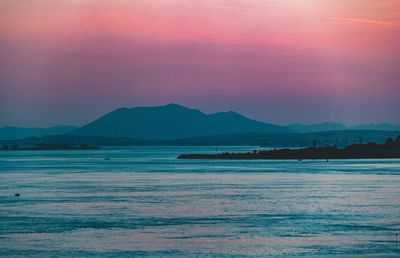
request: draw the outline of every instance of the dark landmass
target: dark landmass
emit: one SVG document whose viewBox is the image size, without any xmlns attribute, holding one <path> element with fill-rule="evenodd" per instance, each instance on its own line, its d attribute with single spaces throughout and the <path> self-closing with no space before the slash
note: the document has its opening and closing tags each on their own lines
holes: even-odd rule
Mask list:
<svg viewBox="0 0 400 258">
<path fill-rule="evenodd" d="M 254 133 L 242 134 L 237 134 L 221 135 L 198 137 L 179 139 L 172 142 L 174 145 L 191 146 L 264 146 L 269 147 L 273 146 L 286 147 L 300 147 L 309 146 L 311 142 L 315 140 L 318 146 L 335 145 L 341 147 L 351 144 L 372 142 L 379 143 L 384 143 L 387 138 L 395 138 L 400 132 L 378 131 L 360 131 L 350 130 L 348 131 L 335 131 L 311 133 L 267 134 Z"/>
<path fill-rule="evenodd" d="M 247 118 L 235 112 L 223 112 L 212 114 L 205 114 L 200 111 L 175 104 L 170 104 L 165 106 L 151 107 L 121 108 L 107 114 L 93 122 L 71 132 L 75 128 L 70 126 L 64 126 L 45 129 L 31 128 L 19 128 L 9 127 L 0 129 L 0 145 L 6 145 L 33 146 L 34 150 L 38 144 L 59 145 L 69 145 L 76 146 L 84 143 L 90 146 L 154 146 L 158 145 L 171 146 L 260 146 L 300 147 L 307 146 L 313 141 L 317 141 L 317 146 L 333 145 L 343 147 L 351 144 L 368 142 L 383 143 L 388 137 L 396 137 L 399 131 L 365 130 L 343 130 L 346 126 L 336 123 L 325 123 L 313 125 L 293 125 L 292 128 L 264 123 Z M 7 133 L 5 138 L 1 139 L 1 132 Z M 28 134 L 35 136 L 17 139 Z M 296 131 L 307 131 L 300 134 Z M 311 131 L 318 130 L 318 132 L 307 132 Z M 391 125 L 385 125 L 387 129 Z"/>
<path fill-rule="evenodd" d="M 293 124 L 288 126 L 288 127 L 297 132 L 302 133 L 306 133 L 319 132 L 328 131 L 347 130 L 348 128 L 344 125 L 340 123 L 325 122 L 327 123 L 311 124 Z"/>
<path fill-rule="evenodd" d="M 346 126 L 340 123 L 325 122 L 327 123 L 311 124 L 294 124 L 287 126 L 298 133 L 307 133 L 320 132 L 335 131 L 342 130 L 346 131 L 351 130 L 362 131 L 360 130 L 375 131 L 395 131 L 400 132 L 400 125 L 395 125 L 386 123 L 374 124 L 375 123 L 368 124 L 364 124 L 353 126 Z"/>
<path fill-rule="evenodd" d="M 8 145 L 3 145 L 0 149 L 0 150 L 5 151 L 16 151 L 37 150 L 95 150 L 100 148 L 96 146 L 90 146 L 86 144 L 48 144 L 40 143 L 42 144 L 30 145 L 20 145 L 16 144 Z"/>
<path fill-rule="evenodd" d="M 175 104 L 164 105 L 166 106 L 148 107 L 122 108 L 113 111 L 86 125 L 76 130 L 71 134 L 83 136 L 118 137 L 132 138 L 152 140 L 170 140 L 209 135 L 215 135 L 245 133 L 294 133 L 294 131 L 288 127 L 269 124 L 250 119 L 232 111 L 228 112 L 222 112 L 211 114 L 206 114 L 198 110 L 189 108 Z"/>
<path fill-rule="evenodd" d="M 0 128 L 0 140 L 9 140 L 22 139 L 30 137 L 41 137 L 49 135 L 60 135 L 70 133 L 78 129 L 78 127 L 66 125 L 64 126 L 65 125 L 61 126 L 57 126 L 48 128 L 31 128 L 17 127 L 9 126 Z"/>
<path fill-rule="evenodd" d="M 256 133 L 219 135 L 196 137 L 185 138 L 173 140 L 144 140 L 135 138 L 123 137 L 104 137 L 90 136 L 68 135 L 62 135 L 39 137 L 32 137 L 21 140 L 0 140 L 0 149 L 2 145 L 12 145 L 16 144 L 20 145 L 55 144 L 68 144 L 73 145 L 86 144 L 90 146 L 253 146 L 300 147 L 309 146 L 312 141 L 316 141 L 317 147 L 329 145 L 334 145 L 340 147 L 344 147 L 351 144 L 373 142 L 380 144 L 384 143 L 387 138 L 395 138 L 400 132 L 380 131 L 359 131 L 351 130 L 349 131 L 338 131 L 311 133 L 307 133 L 303 134 L 295 133 L 278 134 L 274 133 Z"/>
<path fill-rule="evenodd" d="M 51 135 L 53 136 L 37 137 L 30 137 L 25 139 L 19 140 L 6 140 L 0 141 L 0 145 L 12 145 L 17 144 L 22 146 L 24 145 L 28 145 L 34 146 L 40 144 L 62 144 L 75 145 L 86 144 L 90 146 L 139 146 L 154 145 L 153 141 L 143 140 L 133 138 L 113 137 L 105 137 L 87 136 L 65 135 Z"/>
<path fill-rule="evenodd" d="M 282 126 L 265 123 L 250 119 L 233 111 L 208 114 L 176 104 L 170 104 L 165 106 L 147 107 L 121 108 L 113 111 L 80 128 L 69 126 L 60 126 L 48 128 L 34 128 L 6 127 L 0 128 L 0 144 L 38 144 L 42 143 L 61 144 L 69 144 L 84 143 L 104 146 L 169 145 L 189 146 L 220 145 L 231 146 L 235 145 L 296 146 L 307 146 L 311 140 L 316 140 L 320 146 L 333 144 L 341 147 L 358 142 L 361 136 L 365 142 L 383 143 L 387 137 L 394 137 L 396 133 L 400 132 L 400 125 L 384 124 L 370 124 L 348 127 L 339 123 L 324 123 L 307 125 L 303 124 L 295 124 L 288 126 Z"/>
<path fill-rule="evenodd" d="M 372 124 L 364 124 L 355 126 L 350 128 L 350 129 L 355 130 L 376 130 L 393 131 L 400 131 L 400 125 L 395 125 L 386 123 L 382 123 L 378 124 L 370 123 Z"/>
<path fill-rule="evenodd" d="M 400 158 L 400 135 L 394 141 L 391 137 L 383 144 L 370 143 L 366 144 L 353 144 L 344 148 L 339 148 L 336 146 L 316 147 L 316 142 L 311 148 L 297 149 L 276 149 L 268 151 L 256 151 L 245 153 L 230 153 L 208 154 L 183 154 L 178 157 L 178 159 L 371 159 L 396 158 Z"/>
</svg>

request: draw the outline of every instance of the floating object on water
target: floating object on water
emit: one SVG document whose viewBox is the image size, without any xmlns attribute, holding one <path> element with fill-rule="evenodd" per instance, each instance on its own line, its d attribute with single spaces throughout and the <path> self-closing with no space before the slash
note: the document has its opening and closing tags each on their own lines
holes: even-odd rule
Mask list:
<svg viewBox="0 0 400 258">
<path fill-rule="evenodd" d="M 109 160 L 109 156 L 105 156 L 104 159 L 105 160 Z"/>
<path fill-rule="evenodd" d="M 19 193 L 15 193 L 15 197 L 20 197 L 20 194 Z"/>
</svg>

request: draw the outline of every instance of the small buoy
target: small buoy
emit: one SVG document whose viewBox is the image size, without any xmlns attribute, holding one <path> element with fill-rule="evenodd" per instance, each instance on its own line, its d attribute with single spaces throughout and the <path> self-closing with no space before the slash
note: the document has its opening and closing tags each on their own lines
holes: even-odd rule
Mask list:
<svg viewBox="0 0 400 258">
<path fill-rule="evenodd" d="M 19 193 L 15 193 L 15 197 L 20 197 L 20 194 Z"/>
<path fill-rule="evenodd" d="M 105 160 L 109 160 L 109 156 L 105 156 L 104 159 Z"/>
</svg>

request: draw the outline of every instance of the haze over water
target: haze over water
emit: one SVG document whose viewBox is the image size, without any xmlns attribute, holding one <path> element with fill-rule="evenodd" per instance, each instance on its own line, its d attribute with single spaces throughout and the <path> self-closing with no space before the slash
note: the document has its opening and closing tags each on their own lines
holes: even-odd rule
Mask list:
<svg viewBox="0 0 400 258">
<path fill-rule="evenodd" d="M 162 256 L 245 256 L 329 256 L 400 255 L 400 248 L 396 247 L 395 233 L 400 233 L 400 160 L 276 161 L 223 161 L 177 160 L 176 155 L 183 153 L 215 152 L 215 147 L 130 147 L 126 148 L 108 148 L 92 151 L 24 151 L 0 153 L 0 255 L 6 257 L 25 256 L 29 255 L 38 257 L 61 256 L 79 257 L 84 256 L 98 256 L 119 257 L 135 255 Z M 250 151 L 253 147 L 221 147 L 218 151 Z M 110 160 L 103 160 L 106 155 L 110 155 Z M 13 197 L 18 192 L 21 197 Z"/>
</svg>

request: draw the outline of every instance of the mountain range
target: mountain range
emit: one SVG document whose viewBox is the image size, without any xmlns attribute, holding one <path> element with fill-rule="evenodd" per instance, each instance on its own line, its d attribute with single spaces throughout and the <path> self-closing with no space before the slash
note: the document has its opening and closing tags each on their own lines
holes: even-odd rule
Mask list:
<svg viewBox="0 0 400 258">
<path fill-rule="evenodd" d="M 343 131 L 385 131 L 400 132 L 400 125 L 384 124 L 368 124 L 349 127 L 340 123 L 300 124 L 294 124 L 287 126 L 283 126 L 266 123 L 250 119 L 238 113 L 232 111 L 207 114 L 195 109 L 191 109 L 177 104 L 169 104 L 164 106 L 146 107 L 120 108 L 108 113 L 93 121 L 79 128 L 72 126 L 59 126 L 48 128 L 36 128 L 6 127 L 0 128 L 0 140 L 6 140 L 21 139 L 29 137 L 39 137 L 51 135 L 66 135 L 88 137 L 126 138 L 149 141 L 163 141 L 201 137 L 229 135 L 258 134 L 283 134 L 288 135 L 309 133 Z"/>
<path fill-rule="evenodd" d="M 88 124 L 80 128 L 73 132 L 74 135 L 87 136 L 120 137 L 129 137 L 150 140 L 168 140 L 199 136 L 244 133 L 291 133 L 295 131 L 287 127 L 269 124 L 253 120 L 245 117 L 233 111 L 210 114 L 206 114 L 198 110 L 189 108 L 175 104 L 170 104 L 165 106 L 149 107 L 121 108 L 111 112 Z"/>
</svg>

